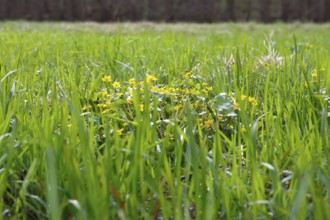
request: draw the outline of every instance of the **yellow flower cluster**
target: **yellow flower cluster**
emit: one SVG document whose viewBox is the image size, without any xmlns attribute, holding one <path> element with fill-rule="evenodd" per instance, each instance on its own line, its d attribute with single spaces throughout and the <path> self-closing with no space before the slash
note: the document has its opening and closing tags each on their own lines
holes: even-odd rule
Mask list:
<svg viewBox="0 0 330 220">
<path fill-rule="evenodd" d="M 257 106 L 258 104 L 257 100 L 253 97 L 249 96 L 248 100 L 253 106 Z"/>
<path fill-rule="evenodd" d="M 205 126 L 208 128 L 209 128 L 214 125 L 214 120 L 213 119 L 209 119 L 209 120 L 204 121 Z"/>
<path fill-rule="evenodd" d="M 257 106 L 258 104 L 258 103 L 257 99 L 251 96 L 243 95 L 241 95 L 241 101 L 249 100 L 247 101 L 253 106 Z M 234 102 L 232 106 L 234 110 L 240 110 L 241 107 L 239 102 Z"/>
<path fill-rule="evenodd" d="M 119 81 L 112 81 L 111 76 L 102 76 L 102 82 L 112 83 L 100 91 L 97 100 L 97 106 L 101 114 L 110 115 L 113 117 L 122 118 L 122 113 L 119 112 L 119 109 L 124 110 L 126 114 L 130 114 L 129 118 L 134 118 L 136 115 L 136 105 L 140 112 L 147 112 L 157 110 L 162 120 L 169 120 L 165 117 L 173 117 L 175 114 L 176 119 L 184 121 L 186 116 L 183 112 L 186 109 L 185 106 L 191 106 L 203 131 L 208 132 L 212 132 L 218 123 L 222 123 L 233 127 L 229 119 L 229 117 L 236 117 L 232 110 L 240 110 L 240 102 L 236 102 L 229 94 L 224 100 L 216 98 L 217 94 L 214 93 L 214 88 L 205 81 L 204 77 L 193 72 L 189 72 L 181 74 L 169 84 L 162 84 L 156 75 L 149 74 L 143 79 L 138 81 L 138 78 L 132 78 L 125 82 Z M 257 101 L 254 97 L 244 95 L 240 96 L 242 101 L 246 100 L 253 106 L 259 105 Z M 115 132 L 119 135 L 124 135 L 127 131 L 124 127 L 123 123 L 117 123 L 118 128 Z M 225 106 L 225 110 L 220 110 L 219 106 Z M 90 108 L 85 107 L 84 112 Z M 141 103 L 134 103 L 138 101 L 139 99 Z M 147 105 L 145 102 L 148 96 Z M 186 105 L 187 100 L 190 104 Z"/>
</svg>

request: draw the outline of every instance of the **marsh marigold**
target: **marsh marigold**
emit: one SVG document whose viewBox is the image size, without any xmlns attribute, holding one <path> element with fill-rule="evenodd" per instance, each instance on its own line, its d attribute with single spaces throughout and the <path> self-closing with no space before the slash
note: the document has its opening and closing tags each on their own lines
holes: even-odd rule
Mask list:
<svg viewBox="0 0 330 220">
<path fill-rule="evenodd" d="M 131 86 L 136 86 L 136 82 L 134 78 L 130 78 L 132 79 L 129 79 L 128 84 Z"/>
<path fill-rule="evenodd" d="M 204 122 L 204 123 L 207 128 L 209 128 L 214 124 L 214 120 L 212 119 L 210 119 Z"/>
<path fill-rule="evenodd" d="M 157 78 L 151 75 L 148 75 L 146 78 L 147 83 L 151 83 L 152 81 L 156 81 L 157 79 Z"/>
<path fill-rule="evenodd" d="M 104 76 L 103 78 L 102 76 L 102 81 L 105 82 L 111 82 L 112 78 L 111 80 L 111 76 Z"/>
<path fill-rule="evenodd" d="M 254 106 L 258 105 L 258 104 L 257 100 L 253 97 L 250 96 L 248 99 L 249 102 Z"/>
<path fill-rule="evenodd" d="M 119 86 L 121 86 L 119 82 L 117 82 L 117 81 L 112 84 L 112 86 L 116 89 L 121 87 Z"/>
<path fill-rule="evenodd" d="M 314 81 L 316 81 L 318 76 L 317 70 L 313 70 L 311 74 L 313 82 Z"/>
</svg>

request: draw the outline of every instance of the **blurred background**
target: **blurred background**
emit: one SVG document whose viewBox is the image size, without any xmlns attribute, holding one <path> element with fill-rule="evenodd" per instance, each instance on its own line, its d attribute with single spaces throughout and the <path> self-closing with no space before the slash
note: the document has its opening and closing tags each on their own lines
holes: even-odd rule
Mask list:
<svg viewBox="0 0 330 220">
<path fill-rule="evenodd" d="M 21 19 L 28 20 L 40 20 L 95 21 L 105 22 L 110 21 L 156 21 L 173 22 L 178 21 L 201 22 L 240 21 L 258 21 L 262 22 L 287 21 L 303 21 L 324 22 L 330 20 L 330 0 L 0 0 L 0 20 L 7 20 Z"/>
</svg>

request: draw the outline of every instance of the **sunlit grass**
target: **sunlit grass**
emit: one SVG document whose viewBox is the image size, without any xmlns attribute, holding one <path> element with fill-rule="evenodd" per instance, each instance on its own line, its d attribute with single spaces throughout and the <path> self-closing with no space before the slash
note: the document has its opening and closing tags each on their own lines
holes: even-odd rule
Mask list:
<svg viewBox="0 0 330 220">
<path fill-rule="evenodd" d="M 294 24 L 288 25 L 230 24 L 208 25 L 127 24 L 107 26 L 94 24 L 13 23 L 0 23 L 0 188 L 2 216 L 6 218 L 39 219 L 153 219 L 157 218 L 238 219 L 274 218 L 279 219 L 326 219 L 330 214 L 329 190 L 330 186 L 329 152 L 330 140 L 330 79 L 329 68 L 330 46 L 328 25 Z"/>
</svg>

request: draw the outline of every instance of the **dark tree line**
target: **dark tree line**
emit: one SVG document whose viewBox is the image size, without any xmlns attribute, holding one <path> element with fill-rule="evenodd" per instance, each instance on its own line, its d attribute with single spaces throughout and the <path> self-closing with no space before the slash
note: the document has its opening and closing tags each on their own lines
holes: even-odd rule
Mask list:
<svg viewBox="0 0 330 220">
<path fill-rule="evenodd" d="M 142 20 L 165 21 L 184 21 L 207 22 L 230 21 L 248 21 L 253 20 L 267 22 L 282 20 L 283 21 L 292 21 L 297 20 L 321 22 L 330 20 L 330 0 L 0 0 L 0 19 L 16 19 L 39 20 L 67 20 L 71 21 L 78 20 L 111 21 L 133 21 Z"/>
</svg>

